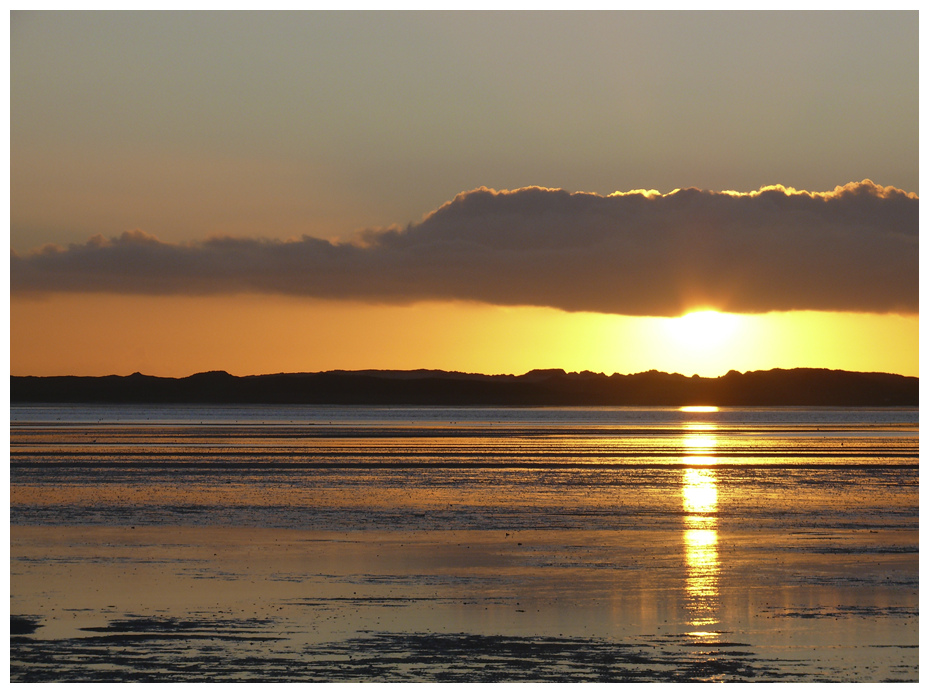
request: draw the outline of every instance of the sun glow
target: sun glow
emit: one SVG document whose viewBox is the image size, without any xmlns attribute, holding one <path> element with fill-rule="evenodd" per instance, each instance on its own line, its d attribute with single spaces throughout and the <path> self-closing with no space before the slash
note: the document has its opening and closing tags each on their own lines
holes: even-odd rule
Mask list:
<svg viewBox="0 0 929 693">
<path fill-rule="evenodd" d="M 673 338 L 686 349 L 699 350 L 717 348 L 726 343 L 733 335 L 738 324 L 738 315 L 723 313 L 713 310 L 699 310 L 669 321 L 669 330 Z"/>
<path fill-rule="evenodd" d="M 673 318 L 620 316 L 589 313 L 567 313 L 553 309 L 438 302 L 401 306 L 369 306 L 365 304 L 245 294 L 236 297 L 126 296 L 89 293 L 10 297 L 10 369 L 14 375 L 99 375 L 141 372 L 150 375 L 184 377 L 200 371 L 225 370 L 236 375 L 334 370 L 430 368 L 492 374 L 521 374 L 536 368 L 628 374 L 652 370 L 711 378 L 735 371 L 806 367 L 919 375 L 919 316 L 799 312 L 742 315 L 721 313 Z M 232 339 L 224 338 L 241 323 L 255 326 Z M 717 322 L 721 330 L 695 328 L 705 320 L 707 326 Z"/>
</svg>

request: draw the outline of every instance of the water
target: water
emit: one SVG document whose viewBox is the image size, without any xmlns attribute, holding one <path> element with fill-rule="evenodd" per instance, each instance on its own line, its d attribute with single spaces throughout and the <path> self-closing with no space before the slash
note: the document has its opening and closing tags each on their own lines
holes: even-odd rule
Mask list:
<svg viewBox="0 0 929 693">
<path fill-rule="evenodd" d="M 12 680 L 350 680 L 411 681 L 553 680 L 779 680 L 871 681 L 918 680 L 918 409 L 739 408 L 703 412 L 664 408 L 440 408 L 288 406 L 35 406 L 11 407 L 11 611 L 42 628 L 17 642 L 11 657 Z M 205 635 L 225 645 L 197 646 Z"/>
<path fill-rule="evenodd" d="M 205 524 L 326 529 L 393 528 L 575 528 L 662 527 L 681 523 L 683 495 L 696 468 L 718 497 L 712 511 L 726 526 L 768 525 L 816 514 L 818 523 L 915 526 L 915 495 L 890 490 L 916 489 L 918 476 L 918 411 L 906 409 L 729 409 L 695 412 L 658 408 L 423 408 L 284 406 L 23 406 L 11 411 L 11 511 L 14 524 Z"/>
<path fill-rule="evenodd" d="M 73 404 L 53 405 L 31 404 L 11 406 L 11 420 L 14 425 L 59 422 L 63 424 L 106 422 L 115 423 L 145 422 L 149 423 L 298 424 L 392 424 L 499 423 L 510 422 L 526 425 L 551 424 L 569 426 L 575 424 L 614 425 L 644 424 L 661 425 L 700 422 L 779 425 L 795 423 L 813 424 L 828 423 L 858 425 L 881 424 L 918 425 L 918 408 L 732 407 L 709 411 L 693 411 L 686 408 L 660 407 L 441 407 L 306 405 L 199 405 Z"/>
</svg>

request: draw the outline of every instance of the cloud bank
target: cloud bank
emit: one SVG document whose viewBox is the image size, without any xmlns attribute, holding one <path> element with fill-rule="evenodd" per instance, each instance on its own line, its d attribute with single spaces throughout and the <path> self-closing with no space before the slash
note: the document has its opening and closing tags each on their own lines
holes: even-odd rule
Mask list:
<svg viewBox="0 0 929 693">
<path fill-rule="evenodd" d="M 295 240 L 220 237 L 184 244 L 165 243 L 139 230 L 115 238 L 93 237 L 82 245 L 46 246 L 24 255 L 11 254 L 11 292 L 98 292 L 197 295 L 255 292 L 388 303 L 407 303 L 429 300 L 459 300 L 630 315 L 672 316 L 698 306 L 745 313 L 798 310 L 918 313 L 918 199 L 914 194 L 864 181 L 819 194 L 775 186 L 748 193 L 679 190 L 663 195 L 651 190 L 604 195 L 540 188 L 496 191 L 484 188 L 462 193 L 414 225 L 363 231 L 351 242 L 332 242 L 308 236 Z"/>
</svg>

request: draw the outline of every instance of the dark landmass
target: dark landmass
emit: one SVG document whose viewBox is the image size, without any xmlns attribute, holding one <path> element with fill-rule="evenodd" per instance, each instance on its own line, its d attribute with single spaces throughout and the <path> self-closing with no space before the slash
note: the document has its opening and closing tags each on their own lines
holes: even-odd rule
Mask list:
<svg viewBox="0 0 929 693">
<path fill-rule="evenodd" d="M 918 406 L 918 378 L 884 373 L 866 373 L 819 369 L 802 369 L 741 372 L 733 371 L 715 379 L 651 371 L 629 375 L 607 375 L 589 372 L 568 373 L 558 370 L 534 370 L 524 375 L 486 375 L 428 370 L 406 371 L 338 371 L 237 377 L 222 371 L 201 373 L 178 379 L 142 375 L 90 377 L 70 376 L 39 377 L 11 376 L 11 403 L 228 403 L 412 405 L 563 406 L 579 405 L 652 406 L 714 405 L 719 406 Z"/>
</svg>

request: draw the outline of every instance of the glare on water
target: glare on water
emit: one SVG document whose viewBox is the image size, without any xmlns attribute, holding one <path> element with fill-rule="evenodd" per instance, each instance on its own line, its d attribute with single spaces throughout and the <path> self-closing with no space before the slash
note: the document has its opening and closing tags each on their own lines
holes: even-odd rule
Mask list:
<svg viewBox="0 0 929 693">
<path fill-rule="evenodd" d="M 630 659 L 615 662 L 615 672 L 664 681 L 672 670 L 682 679 L 729 680 L 814 677 L 818 680 L 917 680 L 918 669 L 918 411 L 759 408 L 683 411 L 676 408 L 569 408 L 105 407 L 14 407 L 11 418 L 11 612 L 42 618 L 38 639 L 21 646 L 18 656 L 42 660 L 35 642 L 59 649 L 54 633 L 77 633 L 81 653 L 87 625 L 188 623 L 206 613 L 241 614 L 241 623 L 274 636 L 249 642 L 257 672 L 306 670 L 309 643 L 329 643 L 350 655 L 375 632 L 392 638 L 491 637 L 496 659 L 501 635 L 531 639 L 511 671 L 530 671 L 539 637 L 552 646 L 621 642 Z M 156 639 L 148 654 L 174 666 L 178 651 Z M 333 677 L 349 659 L 322 649 L 317 661 L 334 662 Z M 230 639 L 226 655 L 238 654 L 245 640 Z M 121 661 L 126 658 L 121 643 L 106 651 Z"/>
<path fill-rule="evenodd" d="M 684 535 L 683 540 L 686 568 L 686 591 L 689 604 L 690 625 L 696 629 L 691 635 L 709 639 L 717 635 L 709 629 L 718 622 L 718 587 L 719 565 L 717 520 L 716 516 L 718 499 L 715 471 L 711 468 L 688 468 L 683 469 L 682 500 L 684 515 Z M 710 467 L 717 461 L 711 454 L 715 448 L 714 424 L 690 424 L 686 430 L 696 430 L 700 433 L 689 433 L 684 436 L 685 462 Z"/>
</svg>

